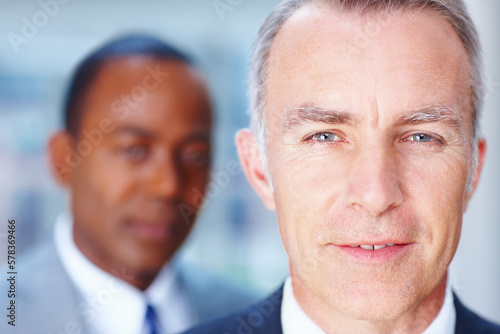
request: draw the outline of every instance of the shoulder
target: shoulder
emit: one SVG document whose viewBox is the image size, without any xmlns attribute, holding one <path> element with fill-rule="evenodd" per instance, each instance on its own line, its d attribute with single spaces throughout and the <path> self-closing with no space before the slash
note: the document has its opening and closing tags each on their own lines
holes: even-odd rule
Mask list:
<svg viewBox="0 0 500 334">
<path fill-rule="evenodd" d="M 261 333 L 272 334 L 282 334 L 281 321 L 281 307 L 283 291 L 281 287 L 267 298 L 258 302 L 243 310 L 211 321 L 198 326 L 184 333 L 185 334 L 209 334 L 250 333 L 257 334 Z"/>
<path fill-rule="evenodd" d="M 471 333 L 480 334 L 500 334 L 500 326 L 486 320 L 482 318 L 478 315 L 470 310 L 462 304 L 456 295 L 454 295 L 454 303 L 456 311 L 456 330 L 455 334 L 467 334 Z"/>
<path fill-rule="evenodd" d="M 74 328 L 85 329 L 77 312 L 78 299 L 76 291 L 60 260 L 52 239 L 45 239 L 18 257 L 16 262 L 15 297 L 16 312 L 19 316 L 19 322 L 16 321 L 16 330 L 20 333 L 31 333 L 35 331 L 40 333 L 61 332 L 68 328 Z M 5 329 L 0 323 L 0 332 Z M 1 291 L 7 291 L 5 286 Z M 2 284 L 9 283 L 5 280 Z M 54 314 L 59 315 L 54 318 Z"/>
<path fill-rule="evenodd" d="M 62 270 L 62 265 L 61 265 L 53 242 L 48 239 L 44 239 L 17 257 L 14 270 L 18 276 L 22 277 L 23 283 L 19 288 L 29 288 L 33 284 L 39 284 L 43 282 L 42 280 L 43 276 L 52 276 L 55 274 L 59 274 Z"/>
<path fill-rule="evenodd" d="M 50 294 L 47 288 L 53 289 L 56 287 L 60 287 L 60 283 L 65 282 L 69 279 L 60 260 L 53 240 L 49 239 L 42 239 L 30 248 L 16 257 L 15 270 L 7 270 L 10 271 L 15 271 L 19 281 L 17 285 L 18 296 L 23 299 L 34 294 Z"/>
</svg>

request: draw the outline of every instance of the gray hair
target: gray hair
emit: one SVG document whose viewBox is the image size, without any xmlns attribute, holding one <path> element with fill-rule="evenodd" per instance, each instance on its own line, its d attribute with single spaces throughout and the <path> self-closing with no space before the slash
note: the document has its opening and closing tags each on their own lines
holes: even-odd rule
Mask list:
<svg viewBox="0 0 500 334">
<path fill-rule="evenodd" d="M 478 159 L 476 150 L 479 131 L 479 118 L 484 92 L 483 64 L 481 46 L 476 28 L 462 0 L 283 0 L 275 9 L 265 21 L 260 30 L 254 48 L 249 77 L 249 91 L 251 126 L 252 131 L 257 138 L 264 166 L 266 167 L 266 149 L 267 143 L 266 126 L 264 118 L 265 101 L 267 86 L 267 79 L 270 51 L 275 38 L 283 24 L 299 9 L 306 4 L 314 3 L 332 6 L 341 10 L 356 11 L 362 14 L 378 13 L 401 9 L 431 10 L 443 16 L 450 22 L 464 45 L 470 61 L 470 84 L 472 104 L 472 146 L 474 159 L 472 163 L 473 171 Z"/>
</svg>

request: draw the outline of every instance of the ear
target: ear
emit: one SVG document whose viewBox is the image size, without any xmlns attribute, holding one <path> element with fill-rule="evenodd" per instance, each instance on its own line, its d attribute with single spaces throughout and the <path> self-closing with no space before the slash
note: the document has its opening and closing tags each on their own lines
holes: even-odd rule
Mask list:
<svg viewBox="0 0 500 334">
<path fill-rule="evenodd" d="M 254 189 L 257 192 L 268 209 L 275 210 L 274 193 L 267 178 L 266 173 L 263 166 L 261 154 L 257 140 L 250 130 L 244 129 L 238 132 L 236 136 L 236 145 L 241 165 L 247 178 Z"/>
<path fill-rule="evenodd" d="M 69 150 L 73 142 L 71 135 L 67 131 L 61 130 L 55 133 L 50 137 L 47 148 L 49 157 L 49 162 L 51 169 L 53 175 L 56 180 L 61 186 L 65 187 L 69 185 L 71 173 L 73 172 L 73 168 L 67 160 Z"/>
<path fill-rule="evenodd" d="M 465 203 L 466 204 L 465 209 L 467 206 L 469 201 L 478 185 L 481 173 L 484 163 L 486 152 L 486 141 L 482 138 L 481 137 L 478 141 L 477 148 L 477 157 L 478 159 L 476 167 L 474 171 L 473 172 L 473 178 L 472 182 L 471 187 L 466 194 Z"/>
</svg>

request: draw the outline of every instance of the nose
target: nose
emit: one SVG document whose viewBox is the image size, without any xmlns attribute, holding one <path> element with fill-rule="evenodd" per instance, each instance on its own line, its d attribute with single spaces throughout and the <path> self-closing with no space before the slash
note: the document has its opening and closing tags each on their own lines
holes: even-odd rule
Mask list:
<svg viewBox="0 0 500 334">
<path fill-rule="evenodd" d="M 349 183 L 347 193 L 347 200 L 349 205 L 357 210 L 364 210 L 371 216 L 377 217 L 397 206 L 402 203 L 403 197 L 399 182 L 397 161 L 395 155 L 389 147 L 385 147 L 374 145 L 368 147 L 360 148 L 356 154 L 349 178 Z"/>
<path fill-rule="evenodd" d="M 175 162 L 175 158 L 166 154 L 156 158 L 150 171 L 147 184 L 148 192 L 151 196 L 158 198 L 174 198 L 178 196 L 181 191 L 182 181 L 182 177 L 180 169 Z"/>
</svg>

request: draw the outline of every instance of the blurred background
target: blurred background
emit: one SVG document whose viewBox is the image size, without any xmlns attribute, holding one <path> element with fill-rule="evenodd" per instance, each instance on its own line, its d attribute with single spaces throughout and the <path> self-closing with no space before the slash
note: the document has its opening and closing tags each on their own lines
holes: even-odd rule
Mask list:
<svg viewBox="0 0 500 334">
<path fill-rule="evenodd" d="M 287 273 L 287 259 L 281 243 L 275 215 L 264 207 L 241 171 L 226 182 L 216 176 L 227 169 L 228 162 L 238 162 L 234 141 L 235 132 L 248 124 L 246 89 L 246 77 L 253 40 L 261 23 L 279 1 L 275 0 L 84 0 L 61 0 L 58 12 L 44 21 L 20 44 L 12 45 L 8 35 L 13 33 L 21 36 L 26 20 L 33 22 L 44 10 L 38 1 L 16 0 L 0 0 L 0 264 L 6 261 L 7 220 L 15 218 L 18 224 L 18 250 L 23 252 L 42 236 L 49 233 L 58 214 L 67 209 L 67 196 L 52 179 L 46 157 L 45 147 L 49 134 L 61 125 L 61 107 L 69 77 L 76 64 L 91 50 L 112 38 L 128 33 L 144 32 L 155 35 L 195 56 L 208 79 L 216 110 L 215 148 L 211 192 L 195 229 L 182 251 L 183 260 L 200 265 L 265 294 L 281 284 Z M 500 42 L 498 38 L 500 6 L 499 0 L 466 0 L 484 43 L 487 80 L 487 95 L 482 121 L 483 134 L 488 140 L 488 152 L 482 180 L 465 216 L 461 243 L 451 270 L 451 283 L 464 302 L 487 318 L 500 321 L 500 133 Z"/>
</svg>

